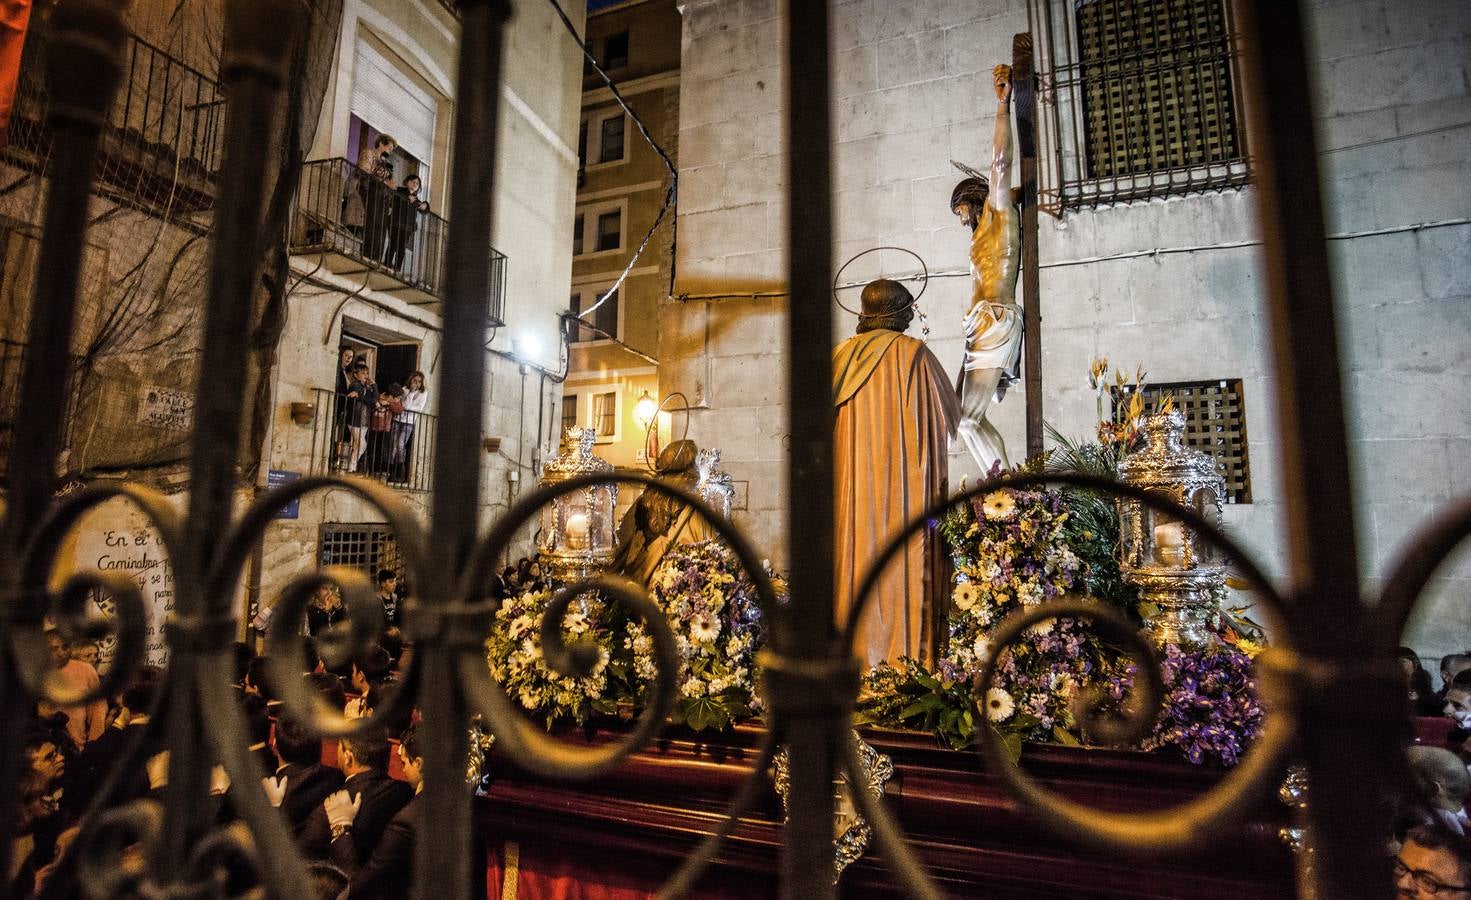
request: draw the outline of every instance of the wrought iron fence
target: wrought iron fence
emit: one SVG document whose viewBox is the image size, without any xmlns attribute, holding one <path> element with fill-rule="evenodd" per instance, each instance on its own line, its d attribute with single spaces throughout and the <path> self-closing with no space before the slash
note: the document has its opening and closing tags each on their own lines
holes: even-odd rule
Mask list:
<svg viewBox="0 0 1471 900">
<path fill-rule="evenodd" d="M 420 492 L 432 489 L 437 418 L 430 414 L 408 411 L 393 413 L 385 408 L 379 411 L 352 398 L 328 390 L 316 389 L 314 393 L 316 415 L 313 421 L 312 473 L 351 473 L 378 480 L 398 489 Z"/>
<path fill-rule="evenodd" d="M 307 162 L 302 169 L 290 232 L 290 251 L 295 254 L 336 253 L 362 264 L 358 271 L 380 271 L 401 284 L 374 285 L 390 293 L 402 288 L 412 288 L 439 299 L 445 292 L 448 224 L 443 217 L 419 207 L 406 191 L 389 187 L 344 158 L 331 158 Z M 487 313 L 496 324 L 503 324 L 506 256 L 492 249 L 491 281 L 487 293 Z"/>
<path fill-rule="evenodd" d="M 219 81 L 164 50 L 131 33 L 124 44 L 122 80 L 117 96 L 106 112 L 101 164 L 97 168 L 98 185 L 118 199 L 152 207 L 170 206 L 183 210 L 207 207 L 212 201 L 222 162 L 225 97 Z M 27 39 L 9 132 L 8 156 L 23 162 L 49 166 L 54 149 L 45 121 L 50 100 L 45 72 L 52 49 L 51 27 L 40 15 Z"/>
<path fill-rule="evenodd" d="M 586 673 L 596 660 L 564 640 L 559 624 L 577 596 L 594 589 L 646 622 L 659 662 L 649 704 L 620 741 L 592 747 L 561 742 L 524 718 L 487 668 L 482 643 L 497 605 L 484 590 L 503 550 L 550 499 L 608 480 L 597 474 L 531 492 L 480 536 L 485 293 L 492 282 L 491 220 L 505 3 L 465 1 L 456 109 L 452 221 L 446 244 L 443 384 L 431 517 L 426 531 L 395 491 L 368 479 L 318 474 L 272 490 L 237 517 L 234 507 L 241 379 L 251 314 L 264 161 L 249 138 L 268 127 L 282 88 L 298 5 L 287 0 L 227 4 L 228 179 L 222 187 L 195 420 L 189 507 L 182 515 L 147 487 L 99 484 L 54 502 L 52 468 L 61 444 L 65 368 L 76 309 L 76 274 L 102 117 L 117 81 L 124 37 L 116 9 L 105 0 L 77 0 L 58 6 L 52 118 L 57 150 L 15 437 L 0 556 L 4 588 L 0 713 L 8 736 L 37 697 L 66 706 L 114 691 L 132 677 L 142 654 L 144 615 L 137 587 L 125 576 L 81 571 L 53 591 L 53 566 L 66 536 L 88 509 L 117 496 L 132 501 L 160 532 L 174 566 L 177 595 L 167 686 L 149 714 L 169 750 L 166 796 L 106 809 L 125 769 L 141 766 L 141 740 L 135 740 L 104 785 L 45 894 L 172 896 L 221 893 L 229 879 L 249 875 L 276 897 L 309 896 L 302 860 L 261 788 L 232 689 L 233 584 L 278 510 L 314 490 L 350 491 L 383 515 L 416 592 L 402 610 L 415 651 L 399 690 L 367 720 L 324 713 L 289 664 L 302 653 L 297 629 L 310 595 L 327 582 L 339 585 L 354 621 L 332 644 L 351 653 L 373 638 L 381 607 L 362 573 L 331 569 L 294 578 L 283 591 L 267 642 L 284 705 L 324 737 L 366 733 L 417 705 L 423 714 L 426 786 L 417 804 L 416 881 L 419 896 L 468 897 L 472 848 L 465 771 L 471 713 L 478 713 L 516 765 L 545 776 L 586 781 L 605 773 L 655 736 L 671 707 L 679 659 L 671 627 L 641 587 L 607 575 L 558 589 L 539 628 L 545 658 L 562 673 Z M 1404 779 L 1398 728 L 1407 703 L 1393 647 L 1413 604 L 1437 565 L 1471 530 L 1471 502 L 1463 502 L 1417 537 L 1376 605 L 1360 600 L 1340 378 L 1299 11 L 1292 3 L 1245 2 L 1252 140 L 1261 154 L 1261 204 L 1288 499 L 1292 577 L 1279 590 L 1240 548 L 1197 513 L 1138 488 L 1081 476 L 1050 479 L 1111 493 L 1163 510 L 1220 545 L 1256 590 L 1277 637 L 1256 664 L 1270 714 L 1265 732 L 1240 765 L 1203 796 L 1178 808 L 1124 816 L 1051 797 L 1008 759 L 999 735 L 981 730 L 987 766 L 1027 810 L 1065 839 L 1122 854 L 1180 854 L 1214 839 L 1271 796 L 1291 756 L 1305 764 L 1311 791 L 1301 889 L 1305 897 L 1379 897 L 1389 892 L 1389 864 L 1380 847 L 1391 817 L 1381 795 Z M 883 567 L 938 510 L 909 524 L 868 571 L 848 617 L 835 625 L 832 604 L 831 149 L 827 4 L 794 0 L 785 9 L 789 152 L 791 544 L 801 546 L 783 605 L 747 539 L 685 490 L 640 475 L 616 477 L 685 502 L 706 518 L 750 573 L 767 620 L 765 740 L 719 827 L 672 876 L 667 892 L 687 893 L 762 789 L 777 746 L 786 745 L 789 813 L 781 869 L 785 897 L 833 897 L 833 774 L 863 780 L 848 733 L 859 674 L 851 649 L 857 621 Z M 1083 599 L 1045 602 L 1001 624 L 979 690 L 989 686 L 999 654 L 1028 627 L 1054 617 L 1087 618 L 1139 661 L 1142 703 L 1117 734 L 1142 732 L 1162 685 L 1152 649 L 1120 614 Z M 78 693 L 53 679 L 42 629 L 48 611 L 65 633 L 116 635 L 115 665 L 96 688 Z M 901 886 L 916 897 L 939 896 L 883 803 L 862 789 L 852 794 Z M 232 779 L 231 805 L 244 825 L 218 826 L 209 796 L 211 767 L 218 762 Z M 80 599 L 95 589 L 117 601 L 110 621 L 89 620 Z M 15 792 L 0 793 L 0 839 L 15 838 Z M 22 762 L 16 740 L 5 741 L 5 785 L 16 785 Z M 994 478 L 963 497 L 1048 477 Z"/>
</svg>

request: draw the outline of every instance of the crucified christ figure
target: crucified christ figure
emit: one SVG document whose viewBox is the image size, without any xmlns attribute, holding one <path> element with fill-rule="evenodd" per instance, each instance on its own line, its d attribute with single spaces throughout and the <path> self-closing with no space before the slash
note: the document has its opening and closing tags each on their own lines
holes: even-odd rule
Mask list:
<svg viewBox="0 0 1471 900">
<path fill-rule="evenodd" d="M 1020 258 L 1020 214 L 1011 191 L 1012 146 L 1010 116 L 1011 96 L 1011 68 L 1000 64 L 993 71 L 993 83 L 998 102 L 989 182 L 985 177 L 968 177 L 957 184 L 952 194 L 951 208 L 972 231 L 969 266 L 973 284 L 972 300 L 965 318 L 966 348 L 960 383 L 962 418 L 957 432 L 983 472 L 988 472 L 998 460 L 1004 468 L 1010 465 L 1001 435 L 986 416 L 991 403 L 1002 399 L 1019 360 L 1023 329 L 1022 310 L 1015 297 Z"/>
</svg>

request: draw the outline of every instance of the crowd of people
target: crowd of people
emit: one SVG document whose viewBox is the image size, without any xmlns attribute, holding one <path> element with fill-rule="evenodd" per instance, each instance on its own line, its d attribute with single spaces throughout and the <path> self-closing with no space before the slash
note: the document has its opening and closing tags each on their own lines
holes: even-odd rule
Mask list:
<svg viewBox="0 0 1471 900">
<path fill-rule="evenodd" d="M 358 157 L 355 175 L 344 198 L 344 221 L 361 240 L 363 256 L 397 270 L 403 269 L 406 253 L 415 243 L 415 237 L 420 231 L 420 218 L 431 211 L 429 203 L 420 196 L 423 188 L 422 179 L 416 174 L 408 174 L 400 184 L 395 179 L 392 157 L 397 147 L 395 138 L 380 133 L 370 146 L 364 146 Z"/>
<path fill-rule="evenodd" d="M 409 896 L 416 831 L 414 809 L 422 783 L 422 754 L 414 710 L 360 736 L 325 742 L 279 704 L 265 660 L 244 643 L 236 645 L 236 685 L 265 794 L 296 838 L 318 898 L 396 898 Z M 165 673 L 148 665 L 121 694 L 76 707 L 56 708 L 39 702 L 23 739 L 26 767 L 20 786 L 20 839 L 14 846 L 7 875 L 16 897 L 33 896 L 55 876 L 58 861 L 79 834 L 81 818 L 106 790 L 108 809 L 141 799 L 161 800 L 168 788 L 169 758 L 158 713 Z M 368 717 L 391 697 L 410 654 L 396 626 L 389 626 L 381 642 L 337 667 L 329 667 L 309 637 L 301 674 L 331 707 L 350 717 Z M 100 683 L 95 668 L 75 655 L 55 629 L 47 633 L 59 679 L 72 686 L 95 686 Z M 231 781 L 219 765 L 209 777 L 216 824 L 235 819 Z M 392 571 L 379 579 L 380 597 L 390 597 L 395 621 L 398 603 Z M 123 851 L 123 866 L 144 867 L 141 846 Z M 228 877 L 248 887 L 259 874 L 243 870 Z"/>
</svg>

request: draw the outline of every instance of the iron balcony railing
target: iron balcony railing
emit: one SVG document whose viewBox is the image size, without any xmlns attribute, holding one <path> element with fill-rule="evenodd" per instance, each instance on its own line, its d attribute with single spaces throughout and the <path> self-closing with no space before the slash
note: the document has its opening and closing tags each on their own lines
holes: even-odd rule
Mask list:
<svg viewBox="0 0 1471 900">
<path fill-rule="evenodd" d="M 97 168 L 97 189 L 124 203 L 156 210 L 195 211 L 212 207 L 223 155 L 224 95 L 221 84 L 209 75 L 131 33 L 124 44 L 122 82 L 106 120 Z M 50 42 L 48 28 L 41 24 L 29 33 L 19 80 L 6 153 L 11 160 L 48 172 L 54 147 L 45 120 L 50 101 L 44 72 Z"/>
<path fill-rule="evenodd" d="M 431 489 L 433 482 L 433 464 L 437 426 L 437 417 L 426 413 L 407 411 L 394 415 L 385 410 L 375 417 L 373 407 L 359 404 L 357 400 L 330 390 L 316 389 L 314 394 L 316 412 L 313 431 L 312 470 L 314 474 L 353 473 L 380 481 L 403 490 L 423 492 Z"/>
<path fill-rule="evenodd" d="M 417 291 L 430 301 L 439 299 L 443 290 L 446 259 L 445 246 L 448 224 L 442 216 L 418 207 L 405 190 L 390 188 L 348 160 L 340 157 L 309 161 L 303 165 L 290 234 L 290 247 L 292 254 L 335 254 L 362 265 L 359 269 L 342 270 L 343 274 L 366 272 L 387 276 L 371 287 L 389 292 Z M 492 248 L 491 279 L 486 308 L 494 324 L 502 324 L 506 257 Z"/>
</svg>

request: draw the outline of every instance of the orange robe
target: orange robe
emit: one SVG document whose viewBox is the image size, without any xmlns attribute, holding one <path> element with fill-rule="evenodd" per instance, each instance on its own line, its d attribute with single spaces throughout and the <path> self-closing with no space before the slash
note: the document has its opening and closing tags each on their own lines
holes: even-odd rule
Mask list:
<svg viewBox="0 0 1471 900">
<path fill-rule="evenodd" d="M 938 359 L 921 341 L 887 330 L 873 330 L 844 341 L 834 350 L 835 444 L 834 449 L 836 606 L 839 622 L 844 622 L 861 579 L 890 536 L 947 494 L 948 463 L 947 446 L 960 418 L 959 402 Z M 948 595 L 943 548 L 936 533 L 918 534 L 888 566 L 861 620 L 854 652 L 870 666 L 907 655 L 931 662 L 944 635 L 942 628 Z"/>
</svg>

